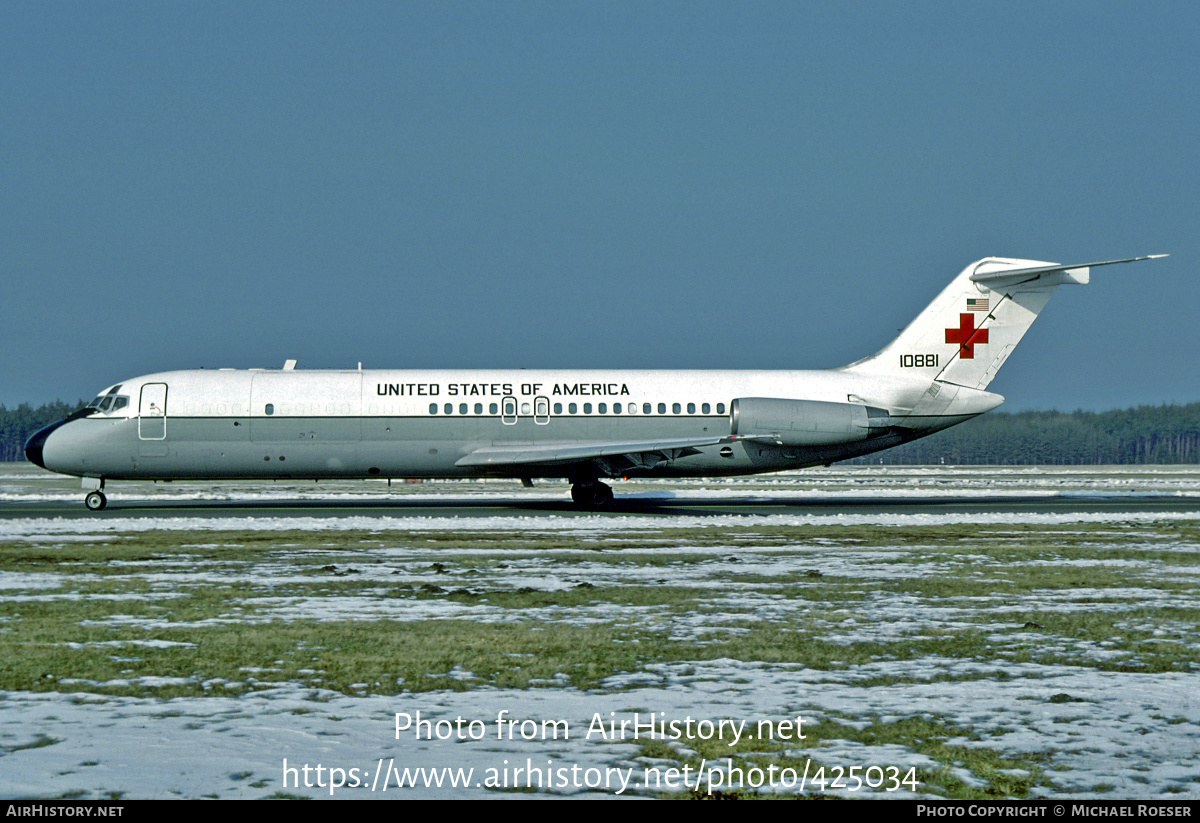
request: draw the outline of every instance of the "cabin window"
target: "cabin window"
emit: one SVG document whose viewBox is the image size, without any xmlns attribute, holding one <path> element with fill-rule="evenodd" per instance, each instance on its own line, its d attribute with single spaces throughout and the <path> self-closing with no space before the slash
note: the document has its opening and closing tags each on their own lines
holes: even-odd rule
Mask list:
<svg viewBox="0 0 1200 823">
<path fill-rule="evenodd" d="M 570 403 L 568 406 L 568 410 L 570 414 L 577 414 L 578 407 L 576 403 Z"/>
<path fill-rule="evenodd" d="M 266 415 L 274 415 L 274 408 L 273 404 L 268 403 L 265 407 L 265 411 Z"/>
<path fill-rule="evenodd" d="M 491 403 L 489 406 L 489 414 L 494 415 L 498 413 L 498 405 L 495 403 Z"/>
<path fill-rule="evenodd" d="M 618 415 L 622 413 L 622 405 L 619 403 L 613 403 L 613 413 Z"/>
<path fill-rule="evenodd" d="M 591 414 L 592 410 L 592 403 L 584 403 L 583 406 L 584 414 Z"/>
<path fill-rule="evenodd" d="M 560 415 L 562 412 L 562 403 L 555 403 L 553 406 L 553 413 L 556 415 Z"/>
<path fill-rule="evenodd" d="M 444 410 L 445 414 L 453 414 L 453 405 L 447 402 L 444 406 Z"/>
<path fill-rule="evenodd" d="M 643 403 L 643 413 L 648 414 L 652 414 L 652 405 L 649 403 Z"/>
<path fill-rule="evenodd" d="M 632 402 L 628 404 L 628 414 L 635 414 L 637 410 L 637 405 Z"/>
<path fill-rule="evenodd" d="M 429 413 L 432 415 L 436 415 L 438 412 L 438 407 L 436 403 L 431 403 L 429 407 Z"/>
<path fill-rule="evenodd" d="M 607 403 L 598 403 L 598 414 L 607 414 Z"/>
<path fill-rule="evenodd" d="M 474 406 L 474 413 L 477 415 L 481 415 L 483 412 L 483 403 L 476 403 Z"/>
<path fill-rule="evenodd" d="M 706 415 L 710 413 L 710 404 L 706 403 L 703 403 L 701 409 L 702 407 L 702 413 Z"/>
<path fill-rule="evenodd" d="M 687 403 L 687 410 L 688 414 L 694 414 L 696 410 L 695 403 Z"/>
<path fill-rule="evenodd" d="M 530 403 L 526 402 L 521 404 L 521 414 L 525 415 L 529 415 L 531 412 L 531 408 Z"/>
<path fill-rule="evenodd" d="M 658 403 L 658 414 L 666 414 L 666 403 Z"/>
<path fill-rule="evenodd" d="M 681 414 L 681 404 L 675 402 L 672 407 L 673 414 Z"/>
<path fill-rule="evenodd" d="M 465 415 L 468 414 L 468 404 L 464 403 L 460 403 L 459 408 L 459 414 Z"/>
<path fill-rule="evenodd" d="M 725 407 L 723 403 L 717 403 L 716 408 L 717 414 L 725 414 Z"/>
</svg>

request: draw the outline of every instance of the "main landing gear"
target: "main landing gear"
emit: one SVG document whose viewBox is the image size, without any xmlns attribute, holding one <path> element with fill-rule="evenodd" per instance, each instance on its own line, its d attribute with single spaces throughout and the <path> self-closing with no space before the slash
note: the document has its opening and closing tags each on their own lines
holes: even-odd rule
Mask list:
<svg viewBox="0 0 1200 823">
<path fill-rule="evenodd" d="M 612 489 L 608 486 L 597 481 L 575 483 L 572 487 L 571 492 L 572 500 L 578 505 L 593 509 L 605 509 L 612 505 L 614 497 Z"/>
</svg>

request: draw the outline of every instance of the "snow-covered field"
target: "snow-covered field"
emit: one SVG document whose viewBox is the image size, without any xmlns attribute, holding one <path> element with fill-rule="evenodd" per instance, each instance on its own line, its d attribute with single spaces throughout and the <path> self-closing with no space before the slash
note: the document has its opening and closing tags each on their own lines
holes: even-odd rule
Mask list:
<svg viewBox="0 0 1200 823">
<path fill-rule="evenodd" d="M 1197 755 L 1200 750 L 1200 692 L 1197 674 L 1119 674 L 1034 665 L 997 679 L 938 682 L 946 661 L 912 661 L 834 676 L 797 667 L 721 661 L 659 666 L 591 692 L 548 687 L 522 691 L 490 689 L 360 698 L 287 686 L 234 698 L 135 699 L 63 694 L 8 693 L 0 704 L 0 725 L 7 754 L 0 762 L 0 793 L 7 797 L 104 797 L 117 792 L 128 798 L 260 798 L 277 791 L 313 797 L 494 797 L 496 791 L 479 786 L 489 780 L 525 785 L 515 768 L 550 767 L 554 793 L 588 796 L 589 787 L 608 796 L 644 796 L 649 760 L 637 758 L 631 730 L 626 739 L 606 740 L 591 726 L 595 718 L 632 720 L 634 708 L 670 721 L 735 719 L 753 734 L 759 720 L 816 722 L 823 718 L 936 716 L 974 730 L 983 741 L 962 740 L 964 746 L 988 746 L 1008 752 L 1052 753 L 1053 797 L 1125 799 L 1195 799 L 1200 796 Z M 832 742 L 812 754 L 828 767 L 898 769 L 930 766 L 931 759 L 908 748 Z M 474 769 L 467 788 L 423 785 L 401 789 L 377 775 L 381 759 L 384 769 Z M 396 734 L 397 712 L 414 720 L 480 722 L 483 739 L 473 740 L 466 724 L 460 734 L 447 724 L 431 733 L 453 734 L 452 740 L 418 740 L 410 728 Z M 913 682 L 883 687 L 856 686 L 857 678 L 886 674 L 889 668 Z M 301 770 L 284 789 L 284 760 L 290 769 L 310 765 L 309 783 L 323 777 L 324 788 L 296 788 L 306 777 Z M 570 740 L 540 740 L 546 720 L 567 721 Z M 497 718 L 538 721 L 534 740 L 522 741 L 520 727 L 497 726 Z M 852 791 L 847 787 L 825 791 L 845 797 L 887 797 L 882 788 Z M 774 792 L 798 792 L 797 780 L 780 774 Z M 1054 694 L 1068 694 L 1081 702 L 1048 702 Z M 13 750 L 48 738 L 54 745 Z M 965 772 L 961 778 L 983 785 L 979 777 Z M 914 797 L 905 787 L 892 796 Z"/>
<path fill-rule="evenodd" d="M 1200 470 L 1169 468 L 936 469 L 831 469 L 731 483 L 617 484 L 617 494 L 847 495 L 884 498 L 917 495 L 1196 496 L 1198 505 L 1172 512 L 872 514 L 702 516 L 268 517 L 0 518 L 0 556 L 163 534 L 193 541 L 194 554 L 114 563 L 105 579 L 137 583 L 165 604 L 189 588 L 231 576 L 248 585 L 243 618 L 215 614 L 192 624 L 197 632 L 225 622 L 384 621 L 397 632 L 407 623 L 448 619 L 508 625 L 620 626 L 699 647 L 757 626 L 794 633 L 802 623 L 835 647 L 874 642 L 893 651 L 870 660 L 831 666 L 727 657 L 654 661 L 580 689 L 566 671 L 524 689 L 497 688 L 458 665 L 437 674 L 470 688 L 384 694 L 366 682 L 335 692 L 302 679 L 281 683 L 245 665 L 239 695 L 180 675 L 200 695 L 172 698 L 119 696 L 121 683 L 45 671 L 56 690 L 0 692 L 0 795 L 7 797 L 256 798 L 278 793 L 316 797 L 469 797 L 533 788 L 556 795 L 626 797 L 740 785 L 774 793 L 832 793 L 848 797 L 946 797 L 944 786 L 911 783 L 911 775 L 942 769 L 968 787 L 997 786 L 1002 779 L 956 757 L 939 759 L 923 742 L 865 743 L 853 733 L 916 718 L 937 724 L 950 751 L 986 750 L 1022 763 L 1014 778 L 1039 770 L 1031 796 L 1200 800 L 1200 547 L 1194 537 L 1200 514 Z M 472 497 L 568 494 L 566 485 L 465 484 L 200 487 L 192 484 L 114 489 L 112 495 L 249 500 L 407 495 Z M 277 531 L 328 537 L 336 556 L 340 533 L 358 540 L 322 581 L 352 569 L 353 588 L 297 593 L 313 577 L 278 550 L 227 568 L 201 558 L 229 535 Z M 479 599 L 385 596 L 384 588 L 439 584 L 486 592 L 568 592 L 585 583 L 605 591 L 663 586 L 705 593 L 694 611 L 608 600 L 516 607 Z M 64 567 L 0 570 L 0 634 L 28 630 L 38 605 L 89 596 L 99 577 Z M 138 613 L 88 621 L 111 630 L 112 657 L 135 659 L 155 644 L 185 643 L 188 626 Z M 78 500 L 74 482 L 0 465 L 0 501 Z M 754 756 L 759 723 L 796 722 L 822 731 L 819 747 L 766 747 Z M 1105 616 L 1108 633 L 1056 634 L 1026 625 L 1024 614 Z M 919 650 L 917 642 L 982 632 L 985 648 L 956 656 Z M 1072 573 L 1088 584 L 1008 589 L 1007 581 L 1045 569 L 1046 575 Z M 1139 648 L 1169 644 L 1183 662 L 1156 671 L 1140 663 Z M 815 592 L 835 582 L 858 597 L 833 606 L 803 594 L 808 574 Z M 979 584 L 968 593 L 931 594 L 907 583 L 963 579 Z M 548 551 L 512 542 L 521 535 L 568 538 L 573 548 Z M 467 535 L 470 545 L 430 548 L 423 536 Z M 170 627 L 172 639 L 134 640 L 123 631 L 153 632 Z M 975 529 L 959 545 L 945 535 L 947 526 Z M 142 691 L 171 685 L 142 677 Z"/>
</svg>

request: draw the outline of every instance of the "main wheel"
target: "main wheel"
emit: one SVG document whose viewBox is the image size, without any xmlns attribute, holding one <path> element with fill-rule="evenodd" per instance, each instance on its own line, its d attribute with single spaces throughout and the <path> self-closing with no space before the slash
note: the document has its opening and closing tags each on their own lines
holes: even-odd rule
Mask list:
<svg viewBox="0 0 1200 823">
<path fill-rule="evenodd" d="M 611 488 L 603 483 L 594 482 L 585 484 L 577 484 L 572 486 L 571 494 L 574 502 L 578 505 L 592 509 L 603 509 L 609 507 L 613 501 L 613 493 Z"/>
<path fill-rule="evenodd" d="M 595 487 L 591 504 L 593 508 L 599 509 L 611 506 L 614 500 L 614 494 L 610 486 L 600 483 Z"/>
<path fill-rule="evenodd" d="M 85 496 L 85 506 L 92 511 L 98 511 L 105 508 L 107 501 L 106 497 L 101 491 L 94 491 Z"/>
</svg>

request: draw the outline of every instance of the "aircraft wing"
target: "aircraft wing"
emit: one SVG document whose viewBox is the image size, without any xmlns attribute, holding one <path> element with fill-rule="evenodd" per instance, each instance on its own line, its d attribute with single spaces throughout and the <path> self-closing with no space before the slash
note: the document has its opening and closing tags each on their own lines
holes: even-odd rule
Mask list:
<svg viewBox="0 0 1200 823">
<path fill-rule="evenodd" d="M 472 451 L 457 461 L 455 465 L 461 467 L 505 466 L 538 464 L 549 465 L 572 463 L 592 459 L 624 457 L 637 466 L 648 462 L 659 462 L 696 453 L 698 448 L 743 439 L 728 435 L 715 435 L 710 437 L 651 440 L 541 443 L 483 446 Z"/>
</svg>

